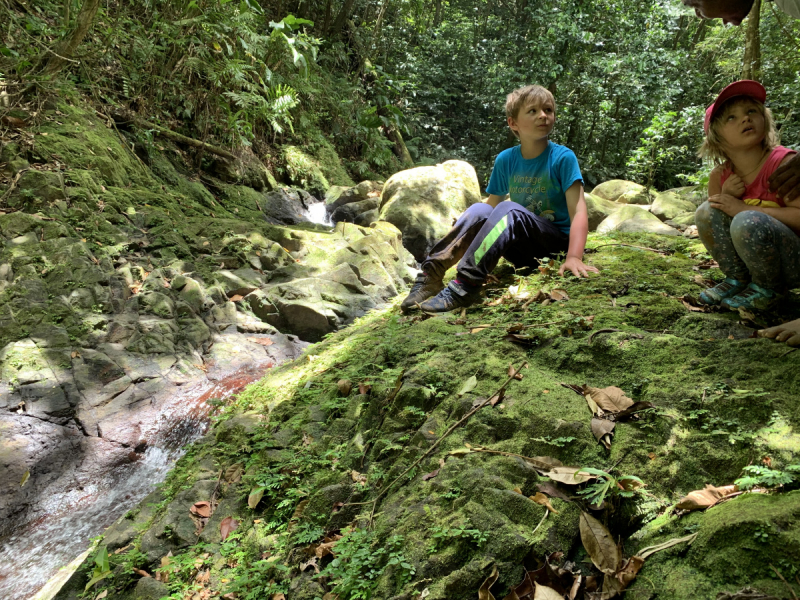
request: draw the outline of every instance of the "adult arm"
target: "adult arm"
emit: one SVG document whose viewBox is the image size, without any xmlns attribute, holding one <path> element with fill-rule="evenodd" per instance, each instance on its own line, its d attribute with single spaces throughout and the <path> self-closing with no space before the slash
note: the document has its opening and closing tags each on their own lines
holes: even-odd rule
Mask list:
<svg viewBox="0 0 800 600">
<path fill-rule="evenodd" d="M 588 272 L 600 272 L 597 268 L 583 264 L 582 260 L 588 233 L 588 210 L 585 200 L 583 186 L 581 181 L 575 181 L 565 192 L 568 210 L 571 221 L 568 250 L 566 259 L 559 270 L 559 275 L 563 275 L 568 268 L 576 277 L 588 277 Z"/>
<path fill-rule="evenodd" d="M 800 196 L 792 200 L 784 200 L 786 207 L 764 207 L 747 205 L 739 199 L 724 192 L 718 184 L 720 178 L 716 177 L 716 184 L 713 170 L 709 182 L 709 202 L 712 207 L 718 209 L 732 217 L 741 212 L 749 210 L 763 213 L 773 217 L 786 225 L 796 233 L 800 234 Z M 793 157 L 788 157 L 781 163 L 782 167 L 793 160 Z"/>
<path fill-rule="evenodd" d="M 776 194 L 786 202 L 800 198 L 800 154 L 795 154 L 783 161 L 781 165 L 769 178 L 769 189 Z"/>
</svg>

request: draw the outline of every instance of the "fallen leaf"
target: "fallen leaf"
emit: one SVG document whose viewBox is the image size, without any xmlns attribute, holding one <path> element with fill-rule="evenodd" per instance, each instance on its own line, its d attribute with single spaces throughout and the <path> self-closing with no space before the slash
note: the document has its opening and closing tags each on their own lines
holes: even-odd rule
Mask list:
<svg viewBox="0 0 800 600">
<path fill-rule="evenodd" d="M 697 300 L 690 295 L 685 295 L 679 298 L 679 299 L 684 306 L 691 312 L 708 312 L 708 307 L 704 305 L 700 305 Z"/>
<path fill-rule="evenodd" d="M 582 512 L 580 519 L 580 532 L 582 543 L 593 563 L 601 572 L 611 575 L 615 574 L 619 567 L 621 560 L 620 552 L 610 533 L 603 524 L 589 514 Z"/>
<path fill-rule="evenodd" d="M 558 514 L 558 511 L 553 508 L 548 497 L 542 492 L 538 492 L 533 496 L 528 497 L 536 503 L 546 507 L 549 511 L 555 514 Z"/>
<path fill-rule="evenodd" d="M 251 509 L 255 509 L 258 504 L 264 496 L 264 489 L 255 489 L 248 495 L 248 507 Z"/>
<path fill-rule="evenodd" d="M 674 538 L 660 544 L 643 549 L 638 552 L 637 556 L 643 560 L 655 553 L 674 546 L 680 543 L 686 542 L 691 543 L 697 537 L 698 533 L 694 533 L 680 538 Z"/>
<path fill-rule="evenodd" d="M 299 521 L 303 514 L 307 505 L 308 505 L 309 501 L 310 500 L 306 499 L 299 502 L 294 511 L 290 521 L 293 522 Z"/>
<path fill-rule="evenodd" d="M 237 483 L 241 480 L 244 471 L 243 464 L 237 463 L 230 466 L 225 470 L 224 475 L 224 479 L 228 484 Z"/>
<path fill-rule="evenodd" d="M 536 484 L 536 488 L 541 492 L 552 498 L 558 498 L 567 502 L 573 502 L 567 495 L 557 488 L 550 482 L 545 482 L 543 483 Z"/>
<path fill-rule="evenodd" d="M 552 480 L 571 485 L 578 485 L 595 478 L 595 476 L 582 472 L 578 473 L 582 469 L 575 467 L 557 467 L 544 474 Z"/>
<path fill-rule="evenodd" d="M 604 419 L 593 417 L 591 423 L 591 429 L 597 441 L 599 441 L 605 448 L 610 450 L 611 446 L 611 434 L 615 428 L 615 423 L 606 419 Z"/>
<path fill-rule="evenodd" d="M 550 299 L 554 301 L 569 300 L 569 297 L 565 289 L 555 289 L 550 292 Z"/>
<path fill-rule="evenodd" d="M 339 511 L 344 507 L 345 503 L 340 501 L 335 503 L 334 502 L 332 509 L 332 513 L 335 513 Z"/>
<path fill-rule="evenodd" d="M 626 589 L 630 584 L 634 580 L 644 564 L 644 559 L 640 556 L 633 556 L 627 560 L 615 575 L 616 579 L 622 584 L 622 590 Z"/>
<path fill-rule="evenodd" d="M 348 397 L 352 389 L 352 383 L 346 379 L 342 379 L 337 382 L 337 387 L 340 395 L 344 397 Z"/>
<path fill-rule="evenodd" d="M 145 577 L 151 578 L 152 576 L 146 571 L 140 569 L 134 568 L 133 567 L 133 572 L 138 575 Z"/>
<path fill-rule="evenodd" d="M 536 336 L 526 336 L 515 334 L 508 334 L 502 338 L 503 340 L 522 345 L 523 346 L 533 346 L 537 344 L 540 339 Z"/>
<path fill-rule="evenodd" d="M 190 508 L 190 512 L 196 516 L 203 518 L 207 518 L 211 516 L 212 512 L 212 508 L 210 503 L 206 501 L 201 501 L 196 503 Z"/>
<path fill-rule="evenodd" d="M 30 472 L 28 469 L 23 475 L 20 482 L 20 487 L 24 487 L 25 485 L 28 481 L 30 477 Z"/>
<path fill-rule="evenodd" d="M 732 485 L 716 487 L 709 484 L 702 490 L 697 490 L 690 493 L 682 499 L 676 506 L 676 508 L 689 511 L 706 509 L 717 503 L 724 498 L 738 492 L 738 486 Z"/>
<path fill-rule="evenodd" d="M 557 467 L 563 467 L 563 463 L 557 459 L 550 457 L 544 456 L 542 457 L 528 457 L 523 460 L 529 464 L 538 471 L 546 473 Z"/>
<path fill-rule="evenodd" d="M 204 571 L 199 571 L 195 577 L 195 580 L 197 583 L 204 584 L 208 583 L 210 580 L 210 570 L 206 570 Z"/>
<path fill-rule="evenodd" d="M 513 489 L 513 491 L 516 493 L 521 495 L 523 494 L 522 489 L 518 486 Z"/>
<path fill-rule="evenodd" d="M 497 580 L 499 576 L 497 566 L 494 565 L 491 574 L 483 582 L 478 591 L 478 600 L 495 600 L 493 594 L 489 591 L 492 586 Z"/>
<path fill-rule="evenodd" d="M 237 529 L 239 525 L 239 521 L 229 516 L 222 520 L 220 524 L 220 530 L 221 540 L 224 541 L 227 539 L 231 532 Z"/>
<path fill-rule="evenodd" d="M 477 379 L 475 374 L 466 380 L 461 389 L 457 395 L 457 397 L 461 397 L 475 389 L 477 385 Z"/>
<path fill-rule="evenodd" d="M 717 594 L 716 600 L 779 600 L 773 596 L 769 596 L 749 587 L 745 587 L 737 592 L 721 592 Z"/>
<path fill-rule="evenodd" d="M 242 300 L 244 296 L 237 294 L 232 296 L 229 299 L 229 301 L 234 302 L 238 302 Z"/>
<path fill-rule="evenodd" d="M 656 408 L 653 404 L 649 402 L 638 401 L 636 402 L 628 408 L 620 412 L 613 414 L 614 419 L 617 421 L 625 420 L 630 417 L 634 416 L 638 413 L 650 408 Z"/>
<path fill-rule="evenodd" d="M 648 452 L 648 457 L 650 460 L 654 460 L 656 458 L 656 454 L 652 452 L 650 452 L 649 454 Z"/>
<path fill-rule="evenodd" d="M 356 483 L 364 485 L 367 481 L 367 476 L 358 472 L 359 471 L 351 470 L 351 476 L 352 480 Z"/>
<path fill-rule="evenodd" d="M 598 407 L 607 412 L 614 413 L 620 412 L 628 408 L 634 404 L 633 400 L 627 397 L 619 387 L 611 386 L 601 389 L 584 385 L 583 389 L 584 396 L 589 396 L 595 403 Z"/>
<path fill-rule="evenodd" d="M 286 600 L 285 594 L 278 592 L 280 593 L 276 593 L 271 596 L 271 600 Z M 319 572 L 318 569 L 317 572 Z"/>
<path fill-rule="evenodd" d="M 510 364 L 508 370 L 507 375 L 508 373 L 508 377 L 513 377 L 513 379 L 522 381 L 521 380 L 523 379 L 523 374 L 522 376 L 521 372 L 517 372 L 513 365 L 514 364 Z"/>
<path fill-rule="evenodd" d="M 422 481 L 427 481 L 435 477 L 439 474 L 440 469 L 437 469 L 433 471 L 422 476 Z"/>
<path fill-rule="evenodd" d="M 317 564 L 317 558 L 318 557 L 314 556 L 307 561 L 300 564 L 300 570 L 301 572 L 310 566 L 314 568 L 316 574 L 320 572 L 319 568 Z"/>
<path fill-rule="evenodd" d="M 535 583 L 535 592 L 532 600 L 563 600 L 563 595 L 559 593 L 552 588 L 542 585 Z"/>
<path fill-rule="evenodd" d="M 365 395 L 370 393 L 372 386 L 369 384 L 363 383 L 359 383 L 358 386 L 359 394 L 361 395 Z"/>
<path fill-rule="evenodd" d="M 251 342 L 265 346 L 270 346 L 274 344 L 274 341 L 267 337 L 247 337 L 246 339 Z"/>
<path fill-rule="evenodd" d="M 448 455 L 455 456 L 464 456 L 473 452 L 471 450 L 467 448 L 462 448 L 464 449 L 458 449 L 448 452 Z"/>
</svg>

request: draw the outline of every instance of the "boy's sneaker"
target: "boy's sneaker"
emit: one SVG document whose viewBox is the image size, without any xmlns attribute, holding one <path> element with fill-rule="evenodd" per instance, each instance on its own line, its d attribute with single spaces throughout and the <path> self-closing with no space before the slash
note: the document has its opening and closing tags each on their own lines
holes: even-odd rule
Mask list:
<svg viewBox="0 0 800 600">
<path fill-rule="evenodd" d="M 442 313 L 470 306 L 480 298 L 480 294 L 481 286 L 466 286 L 454 280 L 437 295 L 420 304 L 420 309 L 425 312 L 430 313 Z"/>
<path fill-rule="evenodd" d="M 419 273 L 409 293 L 400 305 L 401 312 L 405 312 L 414 308 L 420 303 L 437 294 L 443 289 L 444 285 L 442 281 L 434 279 L 423 273 Z"/>
<path fill-rule="evenodd" d="M 783 296 L 772 290 L 759 286 L 754 283 L 750 283 L 746 288 L 737 295 L 724 299 L 721 304 L 726 307 L 735 310 L 739 309 L 752 310 L 767 310 L 771 308 L 783 298 Z"/>
<path fill-rule="evenodd" d="M 705 290 L 699 294 L 699 300 L 702 304 L 709 305 L 719 305 L 725 299 L 736 295 L 745 290 L 748 286 L 748 282 L 737 280 L 731 278 L 727 278 L 722 282 Z"/>
</svg>

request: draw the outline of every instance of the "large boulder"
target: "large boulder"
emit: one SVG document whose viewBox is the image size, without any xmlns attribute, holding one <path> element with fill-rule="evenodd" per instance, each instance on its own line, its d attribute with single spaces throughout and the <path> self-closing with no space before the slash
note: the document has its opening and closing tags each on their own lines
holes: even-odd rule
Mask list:
<svg viewBox="0 0 800 600">
<path fill-rule="evenodd" d="M 393 224 L 402 232 L 403 245 L 408 249 L 417 261 L 422 261 L 434 243 L 448 232 L 456 218 L 469 206 L 481 201 L 480 189 L 474 168 L 466 162 L 453 160 L 435 166 L 414 168 L 396 173 L 386 182 L 381 196 L 380 219 Z"/>
<path fill-rule="evenodd" d="M 695 185 L 697 186 L 689 186 L 674 188 L 664 191 L 672 193 L 684 200 L 691 202 L 695 207 L 699 207 L 708 197 L 706 186 Z"/>
<path fill-rule="evenodd" d="M 679 231 L 661 222 L 657 217 L 641 207 L 632 205 L 627 205 L 620 208 L 605 219 L 597 228 L 597 232 L 603 234 L 614 231 L 625 232 L 637 232 L 656 233 L 664 235 L 675 236 L 680 235 Z"/>
<path fill-rule="evenodd" d="M 689 212 L 694 212 L 696 206 L 691 202 L 682 198 L 673 192 L 657 193 L 654 201 L 649 211 L 663 221 L 674 219 L 678 214 Z"/>
<path fill-rule="evenodd" d="M 611 214 L 622 207 L 618 204 L 591 193 L 586 193 L 585 197 L 588 211 L 589 231 L 595 231 L 602 221 Z"/>
<path fill-rule="evenodd" d="M 686 230 L 686 229 L 695 225 L 695 211 L 680 213 L 673 218 L 665 222 L 668 226 L 674 227 L 682 231 Z"/>
<path fill-rule="evenodd" d="M 639 184 L 630 181 L 622 180 L 610 180 L 597 186 L 592 190 L 592 194 L 611 201 L 627 204 L 649 204 L 651 200 L 646 188 Z"/>
<path fill-rule="evenodd" d="M 334 223 L 343 222 L 355 222 L 357 217 L 361 214 L 378 208 L 380 201 L 377 195 L 374 197 L 369 197 L 363 200 L 348 203 L 338 207 L 331 213 L 331 219 Z"/>
<path fill-rule="evenodd" d="M 379 202 L 381 191 L 384 183 L 376 181 L 365 180 L 354 186 L 350 187 L 338 186 L 332 186 L 325 195 L 324 199 L 329 214 L 334 212 L 338 208 L 348 204 L 364 201 L 368 199 L 375 199 Z"/>
</svg>

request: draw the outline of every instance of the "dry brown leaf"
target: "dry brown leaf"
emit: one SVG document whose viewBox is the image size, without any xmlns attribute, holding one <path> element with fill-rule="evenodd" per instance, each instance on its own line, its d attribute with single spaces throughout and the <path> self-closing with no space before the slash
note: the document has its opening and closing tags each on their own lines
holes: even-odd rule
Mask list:
<svg viewBox="0 0 800 600">
<path fill-rule="evenodd" d="M 569 297 L 565 289 L 555 289 L 550 292 L 550 299 L 553 301 L 569 300 Z"/>
<path fill-rule="evenodd" d="M 558 514 L 558 511 L 553 508 L 549 498 L 542 492 L 538 492 L 533 496 L 528 497 L 536 503 L 546 507 L 549 511 L 555 514 Z"/>
<path fill-rule="evenodd" d="M 231 302 L 238 302 L 242 300 L 244 296 L 237 294 L 234 295 L 229 298 L 230 303 Z"/>
<path fill-rule="evenodd" d="M 316 574 L 320 572 L 319 568 L 317 564 L 317 558 L 318 557 L 314 556 L 307 561 L 300 564 L 300 571 L 303 571 L 310 566 L 314 568 Z"/>
<path fill-rule="evenodd" d="M 469 333 L 473 334 L 477 333 L 486 329 L 492 328 L 492 324 L 483 324 L 485 325 L 481 325 L 474 327 L 470 328 Z"/>
<path fill-rule="evenodd" d="M 371 384 L 363 383 L 359 383 L 358 386 L 359 394 L 361 395 L 365 395 L 370 393 L 372 387 Z"/>
<path fill-rule="evenodd" d="M 499 576 L 498 570 L 495 564 L 491 573 L 483 582 L 478 591 L 478 600 L 495 600 L 495 598 L 490 591 L 490 589 L 497 580 Z"/>
<path fill-rule="evenodd" d="M 108 591 L 107 589 L 103 591 L 96 596 L 95 596 L 94 600 L 101 600 L 107 597 L 108 593 Z"/>
<path fill-rule="evenodd" d="M 582 512 L 580 519 L 580 534 L 583 545 L 595 566 L 603 573 L 612 575 L 616 573 L 621 563 L 621 557 L 620 552 L 610 533 L 603 524 L 589 514 Z"/>
<path fill-rule="evenodd" d="M 523 459 L 529 464 L 538 471 L 544 473 L 548 472 L 557 467 L 563 467 L 563 463 L 557 459 L 546 456 L 542 456 L 538 457 L 530 457 Z"/>
<path fill-rule="evenodd" d="M 575 467 L 557 467 L 544 474 L 551 479 L 569 485 L 578 485 L 595 478 L 595 476 L 582 472 L 578 473 L 582 469 Z"/>
<path fill-rule="evenodd" d="M 601 389 L 584 385 L 583 390 L 584 396 L 589 396 L 599 408 L 606 412 L 613 413 L 620 412 L 630 407 L 634 404 L 633 400 L 627 397 L 623 391 L 619 387 L 611 386 Z"/>
<path fill-rule="evenodd" d="M 265 346 L 270 346 L 274 344 L 274 341 L 267 337 L 247 337 L 246 339 L 251 342 Z"/>
<path fill-rule="evenodd" d="M 333 549 L 336 544 L 339 540 L 332 540 L 334 541 L 324 542 L 318 545 L 314 549 L 314 553 L 317 558 L 322 558 L 330 554 L 334 554 Z"/>
<path fill-rule="evenodd" d="M 220 528 L 221 540 L 225 541 L 228 537 L 239 525 L 239 521 L 229 516 L 222 520 L 220 524 Z"/>
<path fill-rule="evenodd" d="M 433 471 L 422 476 L 422 481 L 427 481 L 435 477 L 439 474 L 440 469 L 437 469 Z"/>
<path fill-rule="evenodd" d="M 594 436 L 605 448 L 610 450 L 611 446 L 611 434 L 615 428 L 615 423 L 609 420 L 593 417 L 591 423 L 591 429 Z"/>
<path fill-rule="evenodd" d="M 709 484 L 702 490 L 697 490 L 690 493 L 682 499 L 676 506 L 676 508 L 689 511 L 706 509 L 712 506 L 724 498 L 738 492 L 738 486 L 732 485 L 716 487 Z"/>
<path fill-rule="evenodd" d="M 346 379 L 342 379 L 337 382 L 337 387 L 340 395 L 344 397 L 348 397 L 352 389 L 352 383 Z"/>
<path fill-rule="evenodd" d="M 196 502 L 190 509 L 190 512 L 194 515 L 201 518 L 206 518 L 210 517 L 213 511 L 210 503 L 206 501 Z"/>
<path fill-rule="evenodd" d="M 255 489 L 249 494 L 248 499 L 248 507 L 254 510 L 263 497 L 264 493 L 264 489 Z"/>
<path fill-rule="evenodd" d="M 564 501 L 572 503 L 572 499 L 560 490 L 553 484 L 549 482 L 545 482 L 536 484 L 536 488 L 541 492 L 547 496 L 554 498 L 558 498 Z"/>
<path fill-rule="evenodd" d="M 354 482 L 358 484 L 365 485 L 367 481 L 367 476 L 358 472 L 359 471 L 351 470 L 351 477 Z"/>
<path fill-rule="evenodd" d="M 237 483 L 241 481 L 244 470 L 243 465 L 239 463 L 235 463 L 237 464 L 230 465 L 225 471 L 223 476 L 226 483 L 231 484 Z"/>
<path fill-rule="evenodd" d="M 523 494 L 522 489 L 518 486 L 512 490 L 518 494 L 522 495 Z"/>
<path fill-rule="evenodd" d="M 290 521 L 294 522 L 299 520 L 303 515 L 306 508 L 309 502 L 307 498 L 298 503 L 294 511 Z"/>
<path fill-rule="evenodd" d="M 334 503 L 332 508 L 332 512 L 335 513 L 342 509 L 346 503 L 340 501 L 335 503 Z"/>
<path fill-rule="evenodd" d="M 626 589 L 634 580 L 644 564 L 644 558 L 637 556 L 633 556 L 626 561 L 616 575 L 616 579 L 622 584 L 622 589 Z"/>
<path fill-rule="evenodd" d="M 210 570 L 206 570 L 204 571 L 199 571 L 195 577 L 195 580 L 197 583 L 204 584 L 208 583 L 210 580 Z"/>
<path fill-rule="evenodd" d="M 535 583 L 535 592 L 532 600 L 563 600 L 563 595 L 559 594 L 557 591 L 552 588 L 542 585 Z"/>
<path fill-rule="evenodd" d="M 148 572 L 140 569 L 134 568 L 133 569 L 134 573 L 143 577 L 152 577 Z"/>
<path fill-rule="evenodd" d="M 508 372 L 507 373 L 508 377 L 512 377 L 512 375 L 515 380 L 522 380 L 524 376 L 520 373 L 522 372 L 517 372 L 517 371 L 513 365 L 514 364 L 509 364 Z"/>
</svg>

